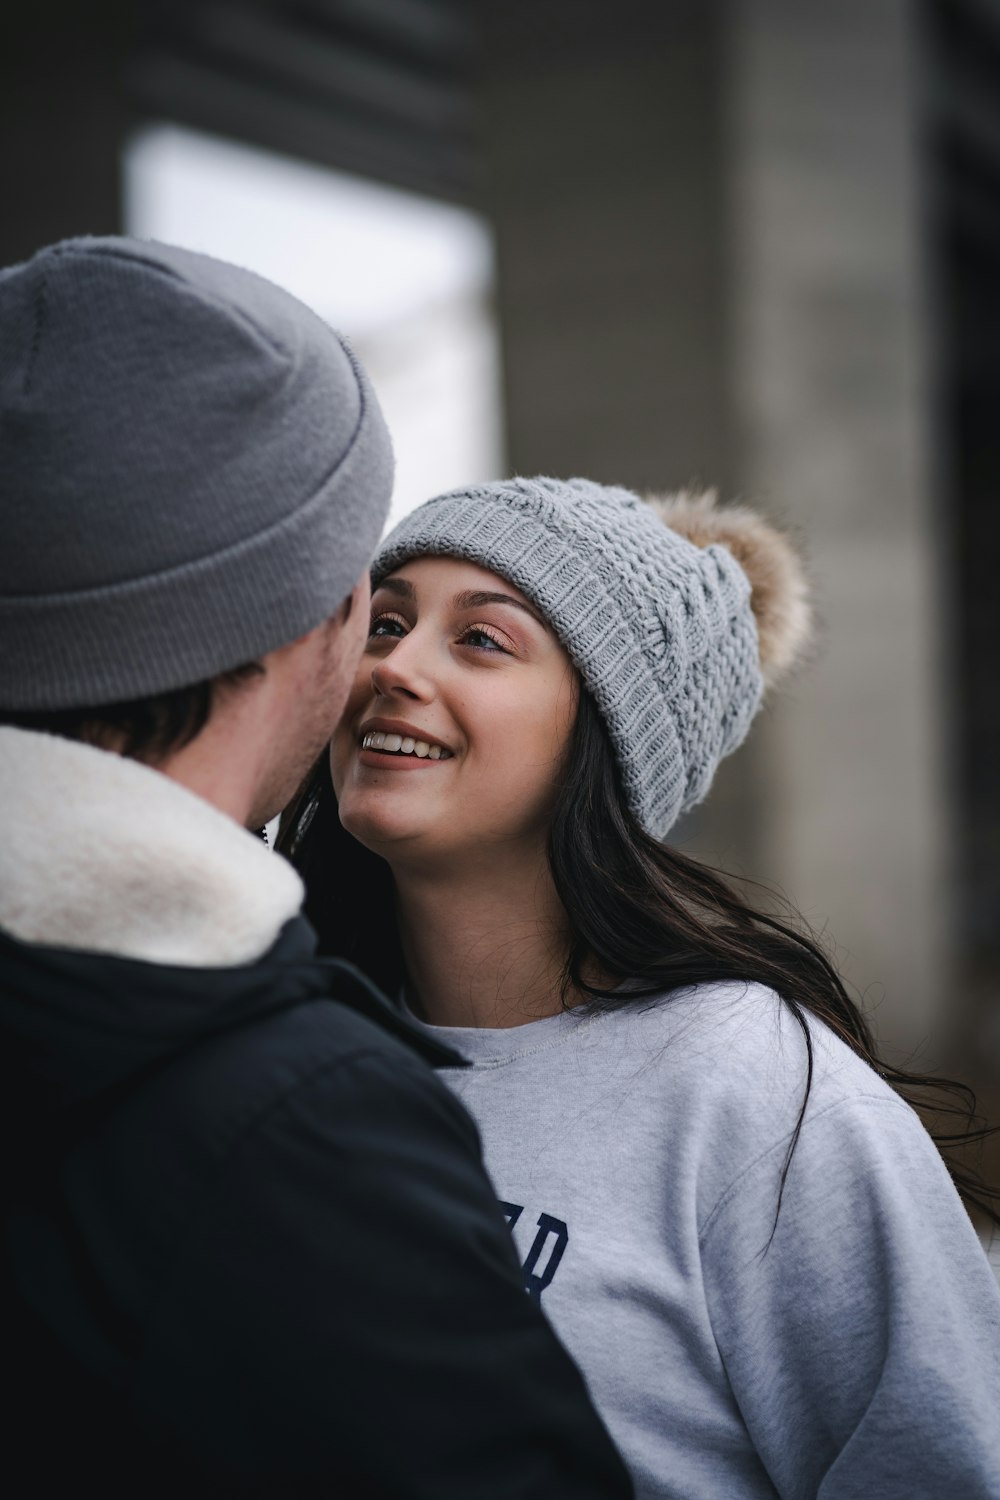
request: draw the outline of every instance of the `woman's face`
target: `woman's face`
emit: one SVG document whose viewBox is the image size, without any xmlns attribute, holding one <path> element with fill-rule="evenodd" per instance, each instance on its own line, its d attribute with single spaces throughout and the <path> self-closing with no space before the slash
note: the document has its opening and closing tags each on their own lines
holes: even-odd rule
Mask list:
<svg viewBox="0 0 1000 1500">
<path fill-rule="evenodd" d="M 441 556 L 410 561 L 384 580 L 372 596 L 370 633 L 344 714 L 331 745 L 332 774 L 343 825 L 364 844 L 389 859 L 436 865 L 448 857 L 467 862 L 538 850 L 547 832 L 556 788 L 576 710 L 578 678 L 558 639 L 526 598 L 506 580 L 474 564 Z"/>
</svg>

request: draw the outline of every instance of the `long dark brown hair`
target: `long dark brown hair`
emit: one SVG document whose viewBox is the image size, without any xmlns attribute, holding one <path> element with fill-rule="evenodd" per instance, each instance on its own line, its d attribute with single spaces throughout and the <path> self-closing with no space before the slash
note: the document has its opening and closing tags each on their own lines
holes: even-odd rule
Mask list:
<svg viewBox="0 0 1000 1500">
<path fill-rule="evenodd" d="M 563 1002 L 613 1009 L 694 985 L 721 980 L 755 981 L 776 991 L 801 1029 L 807 1056 L 802 1101 L 781 1174 L 775 1222 L 811 1091 L 814 1061 L 807 1015 L 823 1022 L 919 1113 L 932 1135 L 965 1203 L 1000 1225 L 1000 1192 L 984 1181 L 966 1156 L 992 1132 L 977 1116 L 975 1096 L 966 1085 L 947 1078 L 902 1070 L 881 1059 L 868 1023 L 823 950 L 789 907 L 782 919 L 745 901 L 722 875 L 643 832 L 627 806 L 608 736 L 591 696 L 582 689 L 549 837 L 549 861 L 557 892 L 568 917 L 571 940 L 563 975 Z M 396 925 L 394 889 L 388 864 L 352 839 L 340 824 L 325 754 L 283 822 L 278 846 L 298 868 L 306 885 L 306 913 L 319 934 L 321 951 L 351 959 L 392 995 L 404 979 L 404 962 Z M 602 986 L 587 979 L 596 969 L 610 981 Z M 632 981 L 626 994 L 615 988 L 624 978 Z"/>
</svg>

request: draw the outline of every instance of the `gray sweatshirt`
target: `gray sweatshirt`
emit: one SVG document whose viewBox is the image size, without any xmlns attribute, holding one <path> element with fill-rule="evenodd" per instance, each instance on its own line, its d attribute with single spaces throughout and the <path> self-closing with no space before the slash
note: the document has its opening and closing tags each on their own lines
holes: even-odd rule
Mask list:
<svg viewBox="0 0 1000 1500">
<path fill-rule="evenodd" d="M 571 1012 L 506 1030 L 447 1028 L 444 1035 L 474 1066 L 444 1075 L 480 1124 L 487 1162 L 522 1258 L 527 1284 L 582 1369 L 644 1500 L 747 1500 L 818 1496 L 827 1500 L 995 1500 L 1000 1496 L 1000 1290 L 934 1145 L 911 1109 L 823 1025 L 810 1024 L 817 1062 L 812 1092 L 775 1226 L 780 1176 L 805 1086 L 805 1043 L 791 1014 L 768 989 L 733 983 L 707 986 L 596 1017 Z"/>
</svg>

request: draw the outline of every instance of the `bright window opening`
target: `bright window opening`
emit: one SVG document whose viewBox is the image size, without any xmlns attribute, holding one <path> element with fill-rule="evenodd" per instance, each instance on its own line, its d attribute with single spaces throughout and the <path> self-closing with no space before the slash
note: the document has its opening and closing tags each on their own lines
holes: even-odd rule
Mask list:
<svg viewBox="0 0 1000 1500">
<path fill-rule="evenodd" d="M 151 125 L 134 135 L 125 155 L 125 222 L 129 233 L 207 252 L 252 269 L 285 287 L 348 336 L 370 374 L 393 436 L 398 461 L 391 523 L 426 498 L 448 488 L 499 476 L 502 470 L 498 343 L 492 305 L 494 278 L 492 240 L 484 223 L 470 212 L 360 179 L 169 125 Z"/>
</svg>

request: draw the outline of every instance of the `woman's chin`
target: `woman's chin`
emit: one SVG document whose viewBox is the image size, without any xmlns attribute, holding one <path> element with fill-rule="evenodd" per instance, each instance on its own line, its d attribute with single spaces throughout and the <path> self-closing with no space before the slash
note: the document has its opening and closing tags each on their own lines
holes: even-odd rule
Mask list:
<svg viewBox="0 0 1000 1500">
<path fill-rule="evenodd" d="M 395 810 L 385 807 L 355 807 L 349 803 L 340 805 L 340 820 L 344 828 L 359 842 L 371 851 L 391 861 L 393 850 L 399 850 L 420 840 L 422 831 L 414 818 L 403 809 Z"/>
</svg>

